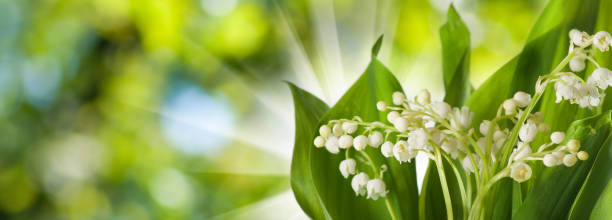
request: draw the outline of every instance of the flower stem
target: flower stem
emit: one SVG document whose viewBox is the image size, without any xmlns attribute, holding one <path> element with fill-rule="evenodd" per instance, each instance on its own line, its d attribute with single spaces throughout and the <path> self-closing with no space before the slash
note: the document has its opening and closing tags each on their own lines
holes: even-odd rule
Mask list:
<svg viewBox="0 0 612 220">
<path fill-rule="evenodd" d="M 452 220 L 453 220 L 454 217 L 452 208 L 452 204 L 450 194 L 448 187 L 445 171 L 444 170 L 443 163 L 440 150 L 438 148 L 434 148 L 434 149 L 436 156 L 436 165 L 442 187 L 445 203 L 447 215 L 447 219 Z"/>
</svg>

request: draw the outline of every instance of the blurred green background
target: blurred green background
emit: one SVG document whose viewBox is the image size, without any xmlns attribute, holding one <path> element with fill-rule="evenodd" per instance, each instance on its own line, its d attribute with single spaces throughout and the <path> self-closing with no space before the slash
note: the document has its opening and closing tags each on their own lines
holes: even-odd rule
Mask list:
<svg viewBox="0 0 612 220">
<path fill-rule="evenodd" d="M 324 0 L 0 0 L 0 219 L 305 219 L 289 188 L 289 174 L 293 140 L 293 110 L 289 91 L 281 80 L 291 81 L 333 104 L 368 64 L 370 47 L 379 34 L 386 34 L 380 58 L 394 72 L 409 95 L 428 87 L 436 98 L 443 96 L 438 28 L 444 23 L 449 0 L 416 1 Z M 489 75 L 518 52 L 537 16 L 546 2 L 525 0 L 469 1 L 453 2 L 471 30 L 472 44 L 471 82 L 477 86 Z"/>
</svg>

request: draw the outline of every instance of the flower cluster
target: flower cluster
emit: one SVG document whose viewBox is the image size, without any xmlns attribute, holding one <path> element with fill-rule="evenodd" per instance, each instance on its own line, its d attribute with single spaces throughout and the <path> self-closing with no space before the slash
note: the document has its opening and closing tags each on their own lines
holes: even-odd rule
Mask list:
<svg viewBox="0 0 612 220">
<path fill-rule="evenodd" d="M 598 63 L 592 58 L 592 53 L 585 53 L 583 49 L 591 45 L 603 52 L 607 52 L 612 44 L 612 38 L 609 33 L 605 31 L 601 31 L 592 36 L 587 33 L 574 29 L 569 32 L 570 42 L 570 49 L 574 55 L 569 61 L 569 67 L 572 72 L 582 72 L 585 68 L 585 62 L 588 60 L 594 64 L 596 68 L 585 82 L 581 78 L 570 72 L 564 73 L 557 73 L 558 78 L 554 85 L 556 92 L 556 102 L 558 103 L 564 100 L 568 100 L 573 104 L 577 104 L 581 107 L 594 107 L 599 106 L 604 96 L 603 92 L 607 87 L 612 86 L 612 73 L 609 69 L 600 67 Z M 576 49 L 573 47 L 579 47 Z"/>
<path fill-rule="evenodd" d="M 421 154 L 434 161 L 441 179 L 445 179 L 441 165 L 446 161 L 457 172 L 462 169 L 468 177 L 457 181 L 470 181 L 472 174 L 477 183 L 477 189 L 486 191 L 491 185 L 501 178 L 509 177 L 518 182 L 523 182 L 530 179 L 532 175 L 531 164 L 540 160 L 547 167 L 563 165 L 569 167 L 574 166 L 578 160 L 588 160 L 588 152 L 580 151 L 580 141 L 566 137 L 565 133 L 560 131 L 551 132 L 550 128 L 544 121 L 545 115 L 541 112 L 531 113 L 548 84 L 553 84 L 557 98 L 556 102 L 566 100 L 581 107 L 596 107 L 601 105 L 606 87 L 612 86 L 612 72 L 608 69 L 600 66 L 585 49 L 590 46 L 603 52 L 608 51 L 612 41 L 609 33 L 601 31 L 592 36 L 573 29 L 570 33 L 570 51 L 567 57 L 549 74 L 541 76 L 537 82 L 534 96 L 520 90 L 498 106 L 496 117 L 473 124 L 474 113 L 467 107 L 451 107 L 448 103 L 441 101 L 432 101 L 428 90 L 422 90 L 414 97 L 409 99 L 401 92 L 394 92 L 391 97 L 392 103 L 380 101 L 375 105 L 378 110 L 386 113 L 386 121 L 365 122 L 360 118 L 330 120 L 319 128 L 318 136 L 314 139 L 314 145 L 319 148 L 324 148 L 332 154 L 337 154 L 344 150 L 346 157 L 339 165 L 340 174 L 346 179 L 353 175 L 351 185 L 357 195 L 373 199 L 385 197 L 388 192 L 382 177 L 387 168 L 385 164 L 375 164 L 366 151 L 369 147 L 379 150 L 383 157 L 392 158 L 399 163 L 411 163 L 413 158 Z M 572 72 L 560 72 L 567 64 L 573 72 L 584 71 L 587 60 L 597 67 L 586 81 Z M 372 172 L 357 169 L 370 166 Z M 534 145 L 544 139 L 550 140 L 538 146 Z M 444 194 L 448 196 L 448 188 L 443 186 Z"/>
</svg>

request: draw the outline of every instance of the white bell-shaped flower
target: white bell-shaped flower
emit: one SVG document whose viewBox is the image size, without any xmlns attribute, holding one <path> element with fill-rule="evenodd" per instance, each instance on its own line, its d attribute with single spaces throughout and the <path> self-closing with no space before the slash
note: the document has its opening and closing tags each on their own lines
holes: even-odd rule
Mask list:
<svg viewBox="0 0 612 220">
<path fill-rule="evenodd" d="M 417 151 L 411 149 L 406 141 L 399 141 L 394 145 L 393 150 L 393 154 L 395 157 L 400 163 L 409 161 L 417 155 Z"/>
<path fill-rule="evenodd" d="M 351 157 L 340 162 L 339 168 L 341 173 L 344 178 L 348 178 L 349 175 L 352 175 L 356 173 L 356 161 L 353 159 Z"/>
<path fill-rule="evenodd" d="M 571 154 L 568 154 L 564 156 L 563 160 L 563 164 L 568 167 L 571 167 L 575 165 L 577 161 L 577 159 L 575 155 Z"/>
<path fill-rule="evenodd" d="M 325 146 L 325 142 L 326 142 L 324 138 L 322 136 L 318 136 L 314 139 L 314 143 L 315 147 L 320 148 Z"/>
<path fill-rule="evenodd" d="M 393 156 L 393 150 L 394 144 L 388 141 L 384 143 L 383 143 L 381 147 L 381 152 L 383 156 L 387 158 Z"/>
<path fill-rule="evenodd" d="M 521 162 L 517 163 L 515 163 L 511 168 L 510 177 L 514 179 L 516 181 L 520 183 L 525 181 L 529 179 L 531 177 L 532 173 L 531 167 L 525 163 Z"/>
<path fill-rule="evenodd" d="M 368 145 L 374 147 L 374 148 L 378 148 L 382 143 L 383 141 L 383 137 L 382 133 L 378 131 L 373 131 L 368 137 Z"/>
<path fill-rule="evenodd" d="M 574 71 L 575 72 L 579 72 L 585 69 L 586 64 L 585 63 L 585 58 L 581 56 L 576 56 L 571 59 L 570 58 L 569 64 L 570 70 Z"/>
<path fill-rule="evenodd" d="M 595 107 L 599 105 L 604 94 L 600 94 L 599 91 L 595 85 L 589 84 L 585 84 L 587 85 L 582 85 L 578 87 L 577 94 L 577 98 L 571 101 L 573 101 L 573 103 L 578 104 L 581 108 L 590 107 Z"/>
<path fill-rule="evenodd" d="M 387 114 L 387 120 L 391 123 L 393 124 L 396 119 L 400 117 L 400 116 L 399 112 L 395 111 L 392 111 Z"/>
<path fill-rule="evenodd" d="M 380 179 L 376 178 L 369 181 L 368 180 L 367 187 L 367 198 L 371 199 L 376 200 L 380 197 L 385 197 L 387 193 L 386 187 L 384 181 Z"/>
<path fill-rule="evenodd" d="M 556 103 L 558 103 L 562 101 L 563 100 L 572 100 L 576 98 L 578 92 L 578 88 L 577 87 L 582 85 L 580 81 L 574 77 L 572 76 L 568 76 L 564 75 L 559 78 L 561 80 L 554 84 L 555 89 L 556 93 Z"/>
<path fill-rule="evenodd" d="M 527 122 L 528 123 L 523 124 L 519 131 L 519 138 L 524 142 L 528 142 L 526 143 L 532 142 L 535 138 L 537 134 L 538 129 L 536 124 Z"/>
<path fill-rule="evenodd" d="M 392 98 L 393 104 L 398 105 L 402 105 L 402 104 L 405 100 L 406 99 L 404 94 L 401 92 L 395 92 L 392 94 Z"/>
<path fill-rule="evenodd" d="M 589 154 L 588 153 L 584 151 L 581 151 L 577 153 L 577 155 L 578 159 L 583 161 L 588 159 L 589 158 Z"/>
<path fill-rule="evenodd" d="M 454 138 L 449 138 L 441 144 L 442 151 L 443 150 L 448 154 L 452 157 L 451 158 L 455 159 L 459 156 L 458 141 Z"/>
<path fill-rule="evenodd" d="M 522 142 L 518 142 L 518 145 L 516 149 L 518 152 L 515 153 L 514 156 L 513 160 L 517 160 L 522 158 L 532 153 L 532 150 L 529 144 L 527 143 Z"/>
<path fill-rule="evenodd" d="M 503 102 L 502 106 L 506 115 L 511 115 L 516 113 L 517 103 L 513 100 L 515 99 L 508 99 Z"/>
<path fill-rule="evenodd" d="M 366 173 L 362 172 L 360 172 L 360 173 L 354 176 L 351 182 L 352 189 L 354 190 L 357 196 L 365 196 L 367 192 L 367 184 L 370 179 L 368 175 Z"/>
<path fill-rule="evenodd" d="M 551 142 L 555 144 L 560 144 L 565 138 L 565 134 L 566 133 L 557 131 L 558 132 L 553 132 L 550 136 Z"/>
<path fill-rule="evenodd" d="M 462 161 L 462 165 L 465 171 L 469 172 L 470 173 L 475 171 L 474 167 L 469 157 L 467 155 Z M 478 157 L 474 157 L 475 162 L 478 163 L 479 159 Z"/>
<path fill-rule="evenodd" d="M 567 142 L 567 147 L 570 152 L 577 152 L 579 150 L 580 146 L 580 141 L 579 141 L 575 139 L 572 139 Z"/>
<path fill-rule="evenodd" d="M 393 123 L 394 126 L 398 131 L 403 132 L 407 130 L 409 126 L 409 122 L 407 118 L 401 117 L 399 117 L 395 119 Z"/>
<path fill-rule="evenodd" d="M 518 106 L 522 108 L 527 106 L 530 102 L 531 100 L 531 96 L 527 93 L 520 91 L 519 91 L 514 94 L 513 99 Z"/>
<path fill-rule="evenodd" d="M 332 128 L 332 132 L 334 136 L 339 137 L 344 133 L 344 130 L 342 129 L 342 125 L 338 124 L 335 124 Z"/>
<path fill-rule="evenodd" d="M 386 111 L 387 107 L 387 106 L 386 102 L 382 101 L 378 101 L 376 105 L 378 110 L 381 111 Z"/>
<path fill-rule="evenodd" d="M 427 89 L 422 89 L 417 96 L 417 102 L 423 105 L 429 104 L 431 99 L 431 95 Z"/>
<path fill-rule="evenodd" d="M 471 112 L 470 112 L 468 107 L 464 105 L 461 109 L 457 108 L 453 108 L 453 112 L 455 120 L 451 120 L 451 126 L 454 128 L 459 130 L 467 128 L 471 125 L 472 120 L 474 116 L 475 115 Z"/>
<path fill-rule="evenodd" d="M 443 118 L 447 118 L 449 114 L 451 111 L 451 107 L 448 103 L 439 101 L 437 101 L 432 103 L 432 107 L 434 112 Z"/>
<path fill-rule="evenodd" d="M 427 145 L 428 141 L 428 137 L 426 131 L 422 128 L 411 131 L 408 135 L 408 144 L 411 148 L 420 149 L 425 149 Z"/>
<path fill-rule="evenodd" d="M 329 136 L 326 141 L 325 146 L 325 147 L 329 152 L 333 154 L 337 154 L 339 151 L 339 141 L 337 137 L 335 136 Z"/>
<path fill-rule="evenodd" d="M 327 138 L 331 133 L 331 129 L 326 125 L 322 125 L 319 130 L 319 133 L 322 137 Z"/>
<path fill-rule="evenodd" d="M 358 126 L 357 122 L 353 122 L 351 121 L 349 122 L 345 122 L 342 124 L 342 128 L 346 133 L 351 134 L 355 132 L 357 130 Z"/>
<path fill-rule="evenodd" d="M 548 154 L 544 156 L 542 160 L 544 165 L 548 167 L 552 167 L 557 165 L 558 163 L 558 158 L 552 154 Z"/>
<path fill-rule="evenodd" d="M 602 52 L 608 51 L 609 49 L 610 44 L 612 40 L 611 34 L 605 31 L 599 31 L 593 36 L 592 40 L 593 46 L 594 46 L 600 50 Z"/>
<path fill-rule="evenodd" d="M 343 149 L 347 149 L 351 147 L 353 144 L 353 137 L 349 135 L 343 135 L 339 138 L 338 143 L 339 148 Z"/>
<path fill-rule="evenodd" d="M 596 86 L 603 90 L 605 90 L 608 86 L 612 86 L 612 71 L 606 68 L 598 68 L 593 71 L 593 73 L 588 77 L 587 82 L 587 84 L 595 85 Z"/>
<path fill-rule="evenodd" d="M 591 44 L 591 38 L 589 34 L 585 32 L 582 32 L 576 29 L 572 29 L 569 33 L 569 36 L 572 43 L 578 46 L 587 46 Z"/>
<path fill-rule="evenodd" d="M 483 120 L 480 125 L 479 127 L 479 131 L 482 132 L 480 133 L 486 136 L 488 133 L 489 127 L 491 126 L 491 122 L 488 120 Z"/>
<path fill-rule="evenodd" d="M 368 138 L 364 135 L 360 135 L 356 137 L 355 137 L 353 141 L 353 145 L 356 150 L 360 151 L 365 149 L 367 145 L 368 141 Z"/>
</svg>

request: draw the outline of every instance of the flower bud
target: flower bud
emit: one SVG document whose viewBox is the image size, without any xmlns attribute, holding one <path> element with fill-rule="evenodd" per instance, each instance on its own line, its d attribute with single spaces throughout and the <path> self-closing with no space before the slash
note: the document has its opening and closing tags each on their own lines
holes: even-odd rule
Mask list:
<svg viewBox="0 0 612 220">
<path fill-rule="evenodd" d="M 579 141 L 575 139 L 572 139 L 568 141 L 567 146 L 569 151 L 572 152 L 577 152 L 579 150 L 580 146 L 580 141 Z"/>
<path fill-rule="evenodd" d="M 585 60 L 583 57 L 579 56 L 574 56 L 569 62 L 569 66 L 571 71 L 575 72 L 579 72 L 585 69 Z"/>
<path fill-rule="evenodd" d="M 339 148 L 344 149 L 350 148 L 353 144 L 353 137 L 349 135 L 343 135 L 339 138 L 338 143 Z"/>
<path fill-rule="evenodd" d="M 368 145 L 373 146 L 371 147 L 377 148 L 381 145 L 383 141 L 383 137 L 382 133 L 378 131 L 374 131 L 373 133 L 368 136 Z"/>
<path fill-rule="evenodd" d="M 557 157 L 556 157 L 552 154 L 548 154 L 543 157 L 543 164 L 548 167 L 552 167 L 556 165 L 557 165 L 558 161 Z"/>
<path fill-rule="evenodd" d="M 403 132 L 407 130 L 409 125 L 408 124 L 408 119 L 407 119 L 403 117 L 399 117 L 395 119 L 393 123 L 395 128 L 399 130 L 401 132 Z"/>
<path fill-rule="evenodd" d="M 404 103 L 405 98 L 404 94 L 401 92 L 394 92 L 392 95 L 393 104 L 398 105 L 402 105 L 403 101 Z"/>
<path fill-rule="evenodd" d="M 518 106 L 522 108 L 522 107 L 526 107 L 530 102 L 531 100 L 531 96 L 525 92 L 519 91 L 514 94 L 513 99 Z"/>
<path fill-rule="evenodd" d="M 399 118 L 400 116 L 399 112 L 395 111 L 392 111 L 387 114 L 387 119 L 390 123 L 394 123 L 395 119 Z"/>
<path fill-rule="evenodd" d="M 368 140 L 368 138 L 364 135 L 360 135 L 356 137 L 355 138 L 353 141 L 353 145 L 356 150 L 360 151 L 366 148 Z"/>
<path fill-rule="evenodd" d="M 508 99 L 504 101 L 502 107 L 503 105 L 504 110 L 506 115 L 511 115 L 516 113 L 516 102 L 512 99 Z"/>
<path fill-rule="evenodd" d="M 349 122 L 345 122 L 342 124 L 342 128 L 346 133 L 350 134 L 354 133 L 357 129 L 358 128 L 358 124 L 356 122 L 352 122 L 353 121 Z"/>
<path fill-rule="evenodd" d="M 417 102 L 423 105 L 429 104 L 430 102 L 430 98 L 431 96 L 428 90 L 426 89 L 422 89 L 417 96 Z"/>
<path fill-rule="evenodd" d="M 367 191 L 366 187 L 369 180 L 370 180 L 367 174 L 363 172 L 360 173 L 354 176 L 351 182 L 352 189 L 354 190 L 357 196 L 365 196 Z"/>
<path fill-rule="evenodd" d="M 381 148 L 381 152 L 383 156 L 387 158 L 393 156 L 393 148 L 394 144 L 390 142 L 388 141 L 383 144 L 382 144 Z"/>
<path fill-rule="evenodd" d="M 563 160 L 563 164 L 568 167 L 570 167 L 574 166 L 577 161 L 576 155 L 575 157 L 573 154 L 568 154 L 564 156 Z"/>
<path fill-rule="evenodd" d="M 530 142 L 534 140 L 536 136 L 537 132 L 537 125 L 533 123 L 526 123 L 520 128 L 519 132 L 519 136 L 522 142 Z"/>
<path fill-rule="evenodd" d="M 372 198 L 370 199 L 376 200 L 380 197 L 385 197 L 387 193 L 386 187 L 384 181 L 380 179 L 376 178 L 369 181 L 368 180 L 367 187 L 367 194 L 368 192 L 367 198 Z"/>
<path fill-rule="evenodd" d="M 356 170 L 356 162 L 354 159 L 350 158 L 349 158 L 342 161 L 341 162 L 339 166 L 340 171 L 342 175 L 344 178 L 348 178 L 349 175 L 355 174 Z"/>
<path fill-rule="evenodd" d="M 432 103 L 432 107 L 434 112 L 443 118 L 449 117 L 448 116 L 451 111 L 451 106 L 448 104 L 449 103 L 436 101 Z"/>
<path fill-rule="evenodd" d="M 553 132 L 550 136 L 551 141 L 556 144 L 560 144 L 565 138 L 565 134 L 566 133 L 557 131 L 558 132 Z"/>
<path fill-rule="evenodd" d="M 471 161 L 467 155 L 462 161 L 462 165 L 465 171 L 467 171 L 469 173 L 474 172 L 474 167 Z M 478 162 L 477 158 L 474 158 L 475 161 Z"/>
<path fill-rule="evenodd" d="M 340 124 L 336 124 L 332 127 L 332 131 L 333 135 L 338 137 L 342 135 L 344 132 L 344 130 L 343 130 L 341 125 Z"/>
<path fill-rule="evenodd" d="M 327 138 L 331 133 L 331 129 L 326 125 L 322 125 L 319 130 L 320 135 L 325 138 Z"/>
<path fill-rule="evenodd" d="M 589 154 L 588 153 L 584 151 L 581 151 L 577 153 L 577 155 L 578 159 L 583 161 L 588 159 L 589 158 Z"/>
<path fill-rule="evenodd" d="M 378 110 L 381 111 L 386 111 L 387 107 L 387 104 L 383 101 L 378 101 L 376 105 Z"/>
<path fill-rule="evenodd" d="M 339 148 L 338 139 L 336 136 L 332 136 L 328 137 L 326 142 L 325 143 L 325 147 L 329 152 L 333 154 L 337 154 L 339 152 Z"/>
<path fill-rule="evenodd" d="M 510 177 L 512 178 L 516 181 L 520 183 L 525 181 L 529 179 L 531 177 L 532 173 L 530 166 L 525 163 L 521 162 L 514 164 L 511 168 Z"/>
<path fill-rule="evenodd" d="M 314 139 L 314 143 L 315 147 L 320 148 L 324 146 L 325 146 L 325 142 L 326 142 L 324 138 L 322 136 L 318 136 Z"/>
</svg>

